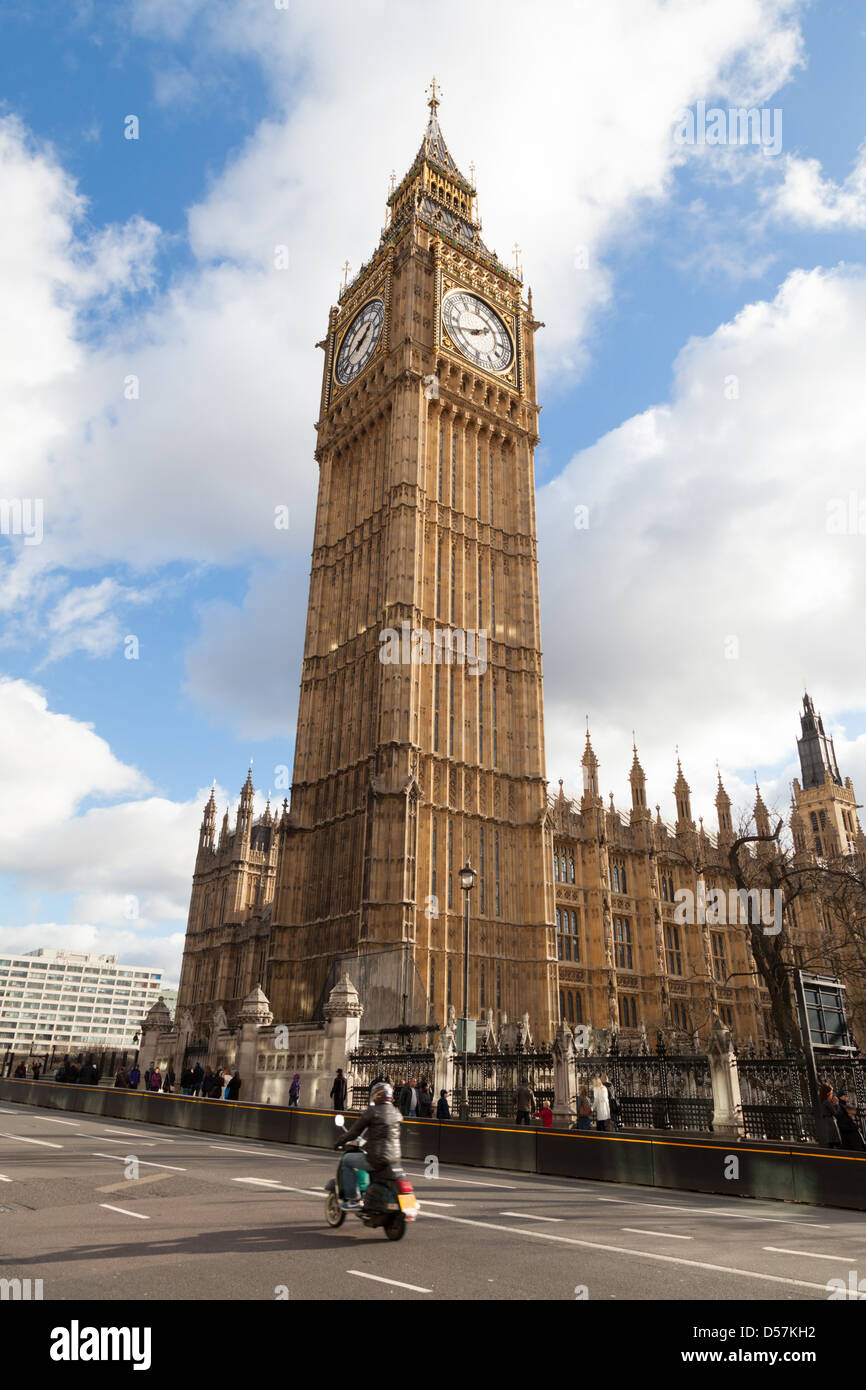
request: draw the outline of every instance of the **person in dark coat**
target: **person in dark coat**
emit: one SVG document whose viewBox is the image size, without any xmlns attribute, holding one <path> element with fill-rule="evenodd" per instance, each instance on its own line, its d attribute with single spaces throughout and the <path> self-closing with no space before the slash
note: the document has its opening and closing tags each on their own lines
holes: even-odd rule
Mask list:
<svg viewBox="0 0 866 1390">
<path fill-rule="evenodd" d="M 26 1079 L 26 1065 L 22 1062 L 15 1068 L 14 1077 L 17 1079 Z"/>
<path fill-rule="evenodd" d="M 128 1074 L 124 1068 L 120 1067 L 116 1074 L 114 1084 L 115 1088 L 129 1088 L 129 1078 Z"/>
<path fill-rule="evenodd" d="M 839 1124 L 839 1118 L 840 1108 L 832 1085 L 823 1082 L 819 1090 L 819 1102 L 825 1130 L 825 1144 L 830 1147 L 841 1147 L 841 1138 Z"/>
<path fill-rule="evenodd" d="M 433 1114 L 433 1093 L 426 1080 L 422 1079 L 419 1085 L 418 1091 L 417 1108 L 417 1116 L 419 1119 L 432 1118 Z"/>
<path fill-rule="evenodd" d="M 163 1080 L 162 1089 L 164 1093 L 172 1093 L 175 1089 L 176 1075 L 170 1063 Z"/>
<path fill-rule="evenodd" d="M 37 1063 L 33 1065 L 32 1070 L 33 1079 L 38 1081 L 40 1079 L 41 1071 L 41 1065 Z"/>
<path fill-rule="evenodd" d="M 857 1115 L 856 1104 L 850 1100 L 846 1092 L 841 1092 L 838 1098 L 839 1108 L 837 1118 L 842 1148 L 848 1149 L 863 1150 L 866 1146 L 858 1121 Z"/>
<path fill-rule="evenodd" d="M 227 1099 L 230 1101 L 237 1101 L 242 1082 L 238 1072 L 234 1070 L 228 1083 L 227 1088 Z"/>
<path fill-rule="evenodd" d="M 187 1096 L 192 1094 L 193 1078 L 193 1071 L 188 1067 L 182 1069 L 180 1081 L 182 1094 Z"/>
<path fill-rule="evenodd" d="M 192 1095 L 197 1096 L 201 1089 L 204 1076 L 204 1071 L 198 1061 L 192 1071 Z"/>
<path fill-rule="evenodd" d="M 137 1089 L 140 1083 L 141 1075 L 137 1062 L 129 1071 L 129 1088 L 138 1090 Z"/>
<path fill-rule="evenodd" d="M 439 1120 L 446 1120 L 450 1119 L 450 1110 L 447 1098 L 447 1091 L 442 1089 L 437 1103 L 436 1112 L 436 1118 Z"/>
<path fill-rule="evenodd" d="M 341 1068 L 338 1068 L 329 1094 L 333 1101 L 333 1109 L 338 1112 L 344 1110 L 346 1106 L 347 1094 L 347 1081 Z"/>
<path fill-rule="evenodd" d="M 288 1103 L 290 1108 L 295 1108 L 299 1105 L 300 1093 L 300 1074 L 295 1072 L 289 1091 L 289 1098 Z"/>
</svg>

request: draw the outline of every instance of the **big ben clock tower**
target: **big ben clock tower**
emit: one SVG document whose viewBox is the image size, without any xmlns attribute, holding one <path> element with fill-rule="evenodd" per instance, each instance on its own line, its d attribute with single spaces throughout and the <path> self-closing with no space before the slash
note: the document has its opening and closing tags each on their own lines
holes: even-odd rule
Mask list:
<svg viewBox="0 0 866 1390">
<path fill-rule="evenodd" d="M 290 812 L 283 822 L 267 986 L 275 1016 L 291 1021 L 315 1019 L 337 972 L 346 969 L 361 993 L 366 1029 L 443 1019 L 450 1005 L 463 1012 L 463 897 L 457 873 L 468 859 L 478 875 L 470 897 L 469 1014 L 515 1018 L 528 1010 L 535 1039 L 552 1039 L 558 1014 L 551 833 L 547 822 L 533 453 L 538 439 L 531 297 L 525 303 L 520 279 L 483 244 L 474 187 L 459 170 L 442 138 L 435 81 L 424 140 L 408 172 L 388 197 L 388 220 L 377 248 L 329 313 L 316 457 L 320 472 Z"/>
</svg>

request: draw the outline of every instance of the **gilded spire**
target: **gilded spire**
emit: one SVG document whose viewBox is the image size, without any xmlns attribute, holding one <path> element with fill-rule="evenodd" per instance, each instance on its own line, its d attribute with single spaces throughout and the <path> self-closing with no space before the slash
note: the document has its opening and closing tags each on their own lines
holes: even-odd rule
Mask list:
<svg viewBox="0 0 866 1390">
<path fill-rule="evenodd" d="M 437 83 L 434 75 L 429 87 L 426 89 L 430 96 L 427 104 L 431 112 L 431 120 L 436 118 L 436 112 L 440 104 L 439 98 L 437 94 L 442 89 L 437 87 Z"/>
</svg>

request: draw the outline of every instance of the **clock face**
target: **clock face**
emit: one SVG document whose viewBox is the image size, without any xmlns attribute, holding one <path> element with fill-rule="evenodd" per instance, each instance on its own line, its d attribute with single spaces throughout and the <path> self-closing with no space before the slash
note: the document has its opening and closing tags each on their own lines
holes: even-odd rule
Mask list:
<svg viewBox="0 0 866 1390">
<path fill-rule="evenodd" d="M 472 363 L 487 371 L 502 372 L 508 369 L 513 360 L 514 352 L 511 337 L 503 321 L 490 305 L 475 295 L 464 291 L 451 291 L 444 300 L 442 311 L 443 321 L 454 344 Z"/>
<path fill-rule="evenodd" d="M 368 363 L 381 335 L 384 323 L 385 307 L 382 299 L 374 298 L 367 302 L 354 318 L 342 338 L 335 365 L 335 377 L 339 384 L 346 385 L 356 378 Z"/>
</svg>

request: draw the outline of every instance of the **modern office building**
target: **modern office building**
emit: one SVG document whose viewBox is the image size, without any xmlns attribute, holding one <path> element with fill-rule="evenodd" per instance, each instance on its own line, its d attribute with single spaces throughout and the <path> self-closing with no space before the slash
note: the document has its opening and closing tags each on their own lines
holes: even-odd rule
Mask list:
<svg viewBox="0 0 866 1390">
<path fill-rule="evenodd" d="M 145 1014 L 160 996 L 162 973 L 156 970 L 138 966 L 119 965 L 116 956 L 72 952 L 58 949 L 40 949 L 24 954 L 0 953 L 0 1051 L 21 1050 L 38 1052 L 54 1047 L 130 1047 Z"/>
</svg>

